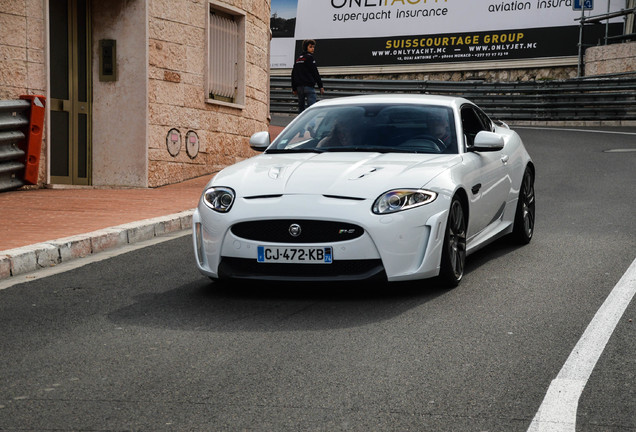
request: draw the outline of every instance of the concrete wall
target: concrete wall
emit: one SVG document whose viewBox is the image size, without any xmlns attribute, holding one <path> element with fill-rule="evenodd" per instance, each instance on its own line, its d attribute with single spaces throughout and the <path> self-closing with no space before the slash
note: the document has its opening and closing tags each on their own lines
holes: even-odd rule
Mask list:
<svg viewBox="0 0 636 432">
<path fill-rule="evenodd" d="M 618 73 L 631 72 L 636 72 L 636 42 L 629 42 L 602 46 L 586 48 L 584 60 L 585 64 L 584 69 L 584 75 L 589 76 Z"/>
<path fill-rule="evenodd" d="M 144 187 L 148 185 L 147 167 L 148 163 L 147 146 L 148 135 L 147 118 L 148 105 L 147 100 L 147 32 L 146 3 L 142 0 L 111 0 L 107 2 L 94 0 L 92 4 L 93 99 L 92 112 L 92 184 L 96 186 L 137 186 Z M 99 43 L 100 39 L 112 39 L 116 41 L 117 64 L 117 81 L 99 81 Z"/>
</svg>

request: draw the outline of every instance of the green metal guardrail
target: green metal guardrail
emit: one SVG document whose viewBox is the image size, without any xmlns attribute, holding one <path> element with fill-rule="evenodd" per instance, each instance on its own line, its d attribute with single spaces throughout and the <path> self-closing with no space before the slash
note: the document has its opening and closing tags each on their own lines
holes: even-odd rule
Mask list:
<svg viewBox="0 0 636 432">
<path fill-rule="evenodd" d="M 418 80 L 372 80 L 323 78 L 325 90 L 324 98 L 329 98 L 367 94 L 400 93 L 452 95 L 465 97 L 477 104 L 488 114 L 503 121 L 587 121 L 594 120 L 609 121 L 636 120 L 636 75 L 523 82 L 501 82 L 465 81 L 461 82 Z M 291 91 L 290 78 L 274 76 L 270 81 L 270 111 L 274 113 L 297 113 L 297 100 Z"/>
</svg>

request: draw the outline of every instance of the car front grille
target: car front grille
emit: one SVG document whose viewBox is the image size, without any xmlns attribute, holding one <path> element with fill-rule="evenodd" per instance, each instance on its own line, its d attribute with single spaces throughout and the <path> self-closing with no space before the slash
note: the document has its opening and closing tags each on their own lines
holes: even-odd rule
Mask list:
<svg viewBox="0 0 636 432">
<path fill-rule="evenodd" d="M 361 227 L 350 223 L 336 222 L 330 221 L 286 219 L 282 220 L 264 220 L 244 222 L 232 226 L 231 231 L 234 235 L 247 240 L 278 243 L 332 243 L 354 239 L 363 235 L 364 231 Z"/>
<path fill-rule="evenodd" d="M 386 275 L 381 260 L 377 259 L 367 260 L 337 260 L 330 264 L 302 264 L 260 263 L 253 259 L 223 257 L 219 266 L 219 276 L 223 279 L 231 278 L 242 279 L 295 281 L 348 280 L 372 280 L 376 279 L 386 281 Z"/>
</svg>

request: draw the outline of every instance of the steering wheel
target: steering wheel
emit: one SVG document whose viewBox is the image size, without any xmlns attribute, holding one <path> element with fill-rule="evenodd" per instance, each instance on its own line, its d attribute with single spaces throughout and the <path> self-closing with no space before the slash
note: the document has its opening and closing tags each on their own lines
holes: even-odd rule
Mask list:
<svg viewBox="0 0 636 432">
<path fill-rule="evenodd" d="M 445 143 L 440 139 L 428 134 L 421 134 L 412 137 L 400 144 L 400 146 L 414 146 L 429 147 L 436 152 L 441 153 L 446 147 Z M 432 144 L 432 147 L 421 143 L 415 144 L 415 141 L 425 141 L 428 143 Z"/>
</svg>

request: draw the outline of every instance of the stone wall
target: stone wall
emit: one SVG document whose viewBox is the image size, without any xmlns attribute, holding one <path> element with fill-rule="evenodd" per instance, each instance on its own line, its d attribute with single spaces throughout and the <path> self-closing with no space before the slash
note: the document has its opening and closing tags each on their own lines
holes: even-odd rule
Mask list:
<svg viewBox="0 0 636 432">
<path fill-rule="evenodd" d="M 15 99 L 24 94 L 45 94 L 46 82 L 44 46 L 44 15 L 41 1 L 33 0 L 13 0 L 9 1 L 0 1 L 0 62 L 0 100 Z"/>
<path fill-rule="evenodd" d="M 348 75 L 331 76 L 333 78 L 369 79 L 386 80 L 420 80 L 443 81 L 464 81 L 474 79 L 483 80 L 487 82 L 503 82 L 526 81 L 544 80 L 553 79 L 567 79 L 576 77 L 578 68 L 574 67 L 552 67 L 534 68 L 502 69 L 477 70 L 459 71 L 431 72 L 396 73 L 380 74 Z M 325 78 L 329 76 L 322 76 Z"/>
<path fill-rule="evenodd" d="M 46 95 L 46 72 L 44 46 L 44 32 L 45 26 L 42 0 L 0 0 L 0 100 L 16 100 L 22 95 Z M 39 170 L 40 183 L 45 175 L 45 164 L 40 162 Z M 46 145 L 43 141 L 40 160 L 43 161 L 46 153 Z"/>
<path fill-rule="evenodd" d="M 146 187 L 148 183 L 147 138 L 148 134 L 147 119 L 147 58 L 145 54 L 147 43 L 147 5 L 144 1 L 112 0 L 106 2 L 96 0 L 92 1 L 92 50 L 93 54 L 92 87 L 92 167 L 91 184 L 98 187 L 107 186 Z M 116 79 L 112 81 L 102 81 L 99 77 L 99 61 L 100 43 L 103 39 L 116 41 Z"/>
<path fill-rule="evenodd" d="M 591 76 L 607 74 L 631 72 L 636 72 L 636 42 L 629 42 L 604 46 L 592 47 L 587 48 L 585 52 L 585 58 L 584 75 Z"/>
<path fill-rule="evenodd" d="M 192 0 L 150 0 L 148 54 L 149 60 L 148 120 L 149 124 L 148 157 L 148 185 L 152 187 L 176 182 L 214 172 L 226 166 L 256 154 L 249 147 L 248 138 L 256 131 L 267 130 L 268 108 L 268 80 L 269 2 L 260 0 L 227 0 L 223 4 L 246 12 L 246 92 L 244 109 L 208 103 L 204 94 L 206 74 L 206 21 L 208 17 L 208 2 Z M 181 133 L 182 149 L 175 157 L 167 151 L 166 137 L 170 129 L 176 129 Z M 194 131 L 199 139 L 199 152 L 193 159 L 185 150 L 185 137 L 188 131 Z"/>
</svg>

